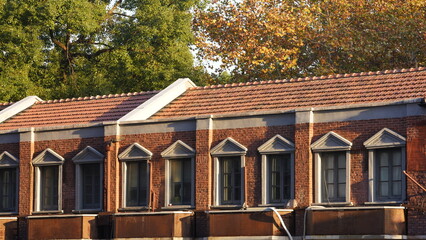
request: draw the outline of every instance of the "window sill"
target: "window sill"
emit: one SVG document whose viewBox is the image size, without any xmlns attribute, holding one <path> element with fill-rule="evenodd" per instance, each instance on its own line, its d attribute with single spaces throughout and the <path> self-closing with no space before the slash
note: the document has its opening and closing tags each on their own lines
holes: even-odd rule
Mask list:
<svg viewBox="0 0 426 240">
<path fill-rule="evenodd" d="M 364 202 L 364 205 L 391 205 L 395 206 L 396 205 L 398 206 L 404 203 L 401 201 L 381 201 L 383 202 L 378 201 L 376 202 Z"/>
<path fill-rule="evenodd" d="M 0 212 L 0 216 L 11 215 L 18 215 L 18 212 Z"/>
<path fill-rule="evenodd" d="M 124 212 L 139 211 L 143 211 L 150 210 L 150 208 L 146 206 L 139 206 L 137 207 L 129 207 L 119 208 L 118 211 L 120 212 Z"/>
<path fill-rule="evenodd" d="M 191 205 L 171 205 L 173 206 L 169 206 L 161 207 L 161 210 L 181 210 L 190 209 L 194 209 L 195 207 Z"/>
<path fill-rule="evenodd" d="M 213 206 L 210 206 L 211 209 L 221 209 L 228 210 L 226 209 L 234 210 L 238 210 L 243 208 L 243 205 L 217 205 Z"/>
<path fill-rule="evenodd" d="M 351 202 L 332 202 L 328 203 L 313 203 L 310 205 L 315 206 L 323 206 L 327 207 L 327 206 L 331 207 L 348 206 L 353 206 L 353 203 Z"/>
<path fill-rule="evenodd" d="M 287 208 L 287 203 L 270 203 L 268 204 L 259 204 L 258 207 L 268 207 L 283 208 Z"/>
<path fill-rule="evenodd" d="M 31 213 L 34 215 L 50 214 L 62 214 L 65 212 L 62 210 L 51 210 L 47 211 L 35 211 Z"/>
<path fill-rule="evenodd" d="M 72 210 L 72 213 L 78 214 L 93 213 L 98 213 L 102 211 L 102 209 L 83 209 L 79 210 Z"/>
</svg>

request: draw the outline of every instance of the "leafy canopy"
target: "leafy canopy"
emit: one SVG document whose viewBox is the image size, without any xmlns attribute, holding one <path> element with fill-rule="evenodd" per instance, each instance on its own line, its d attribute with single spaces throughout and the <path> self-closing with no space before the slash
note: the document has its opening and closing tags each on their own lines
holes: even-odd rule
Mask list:
<svg viewBox="0 0 426 240">
<path fill-rule="evenodd" d="M 262 80 L 313 75 L 367 71 L 412 67 L 426 64 L 426 2 L 422 0 L 268 0 L 261 1 L 247 0 L 212 0 L 196 10 L 194 29 L 196 33 L 196 44 L 200 49 L 199 56 L 205 59 L 222 61 L 222 68 L 232 71 L 233 81 Z"/>
<path fill-rule="evenodd" d="M 120 92 L 148 90 L 163 88 L 180 77 L 194 76 L 195 80 L 206 78 L 201 70 L 193 67 L 193 57 L 189 48 L 193 41 L 190 8 L 194 6 L 196 0 L 61 0 L 0 0 L 0 100 L 16 100 L 33 93 L 43 98 L 59 98 Z"/>
</svg>

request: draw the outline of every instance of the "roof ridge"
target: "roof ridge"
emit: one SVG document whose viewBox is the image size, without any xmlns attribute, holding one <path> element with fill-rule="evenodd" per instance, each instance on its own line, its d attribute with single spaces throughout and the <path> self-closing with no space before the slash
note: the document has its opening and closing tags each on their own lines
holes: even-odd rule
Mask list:
<svg viewBox="0 0 426 240">
<path fill-rule="evenodd" d="M 78 97 L 62 99 L 45 100 L 36 102 L 36 104 L 43 104 L 56 103 L 69 102 L 80 101 L 98 99 L 113 98 L 117 97 L 132 96 L 142 95 L 144 94 L 157 93 L 160 91 L 158 90 L 154 90 L 150 91 L 133 92 L 117 94 L 100 95 L 92 96 Z"/>
<path fill-rule="evenodd" d="M 255 85 L 268 84 L 280 83 L 289 82 L 298 82 L 318 80 L 335 79 L 353 77 L 367 76 L 380 75 L 411 72 L 422 71 L 426 70 L 426 67 L 419 67 L 415 68 L 405 68 L 389 70 L 379 71 L 361 72 L 357 73 L 335 74 L 318 76 L 298 78 L 294 78 L 278 80 L 270 80 L 260 81 L 246 82 L 226 84 L 222 84 L 206 86 L 199 86 L 190 88 L 191 90 L 200 89 L 209 89 L 220 88 L 235 87 Z"/>
</svg>

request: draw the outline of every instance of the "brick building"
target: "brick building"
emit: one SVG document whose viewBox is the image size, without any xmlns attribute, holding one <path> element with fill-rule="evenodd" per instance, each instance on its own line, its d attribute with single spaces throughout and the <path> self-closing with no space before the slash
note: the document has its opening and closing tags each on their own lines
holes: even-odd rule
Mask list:
<svg viewBox="0 0 426 240">
<path fill-rule="evenodd" d="M 220 86 L 197 87 L 188 79 L 180 79 L 162 91 L 44 101 L 34 96 L 0 106 L 0 236 L 4 238 L 33 239 L 147 238 L 182 239 L 209 238 L 240 239 L 286 239 L 290 233 L 293 238 L 320 239 L 426 239 L 426 190 L 421 188 L 426 185 L 426 68 L 398 70 L 273 81 L 243 83 Z"/>
</svg>

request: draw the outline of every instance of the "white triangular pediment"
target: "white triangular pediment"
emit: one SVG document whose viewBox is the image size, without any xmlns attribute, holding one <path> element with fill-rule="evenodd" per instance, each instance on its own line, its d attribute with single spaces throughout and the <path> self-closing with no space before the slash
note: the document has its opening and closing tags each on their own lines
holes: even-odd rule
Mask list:
<svg viewBox="0 0 426 240">
<path fill-rule="evenodd" d="M 245 155 L 247 151 L 247 148 L 233 139 L 229 137 L 228 138 L 224 140 L 210 150 L 212 156 L 219 156 L 238 155 Z"/>
<path fill-rule="evenodd" d="M 164 158 L 176 158 L 187 157 L 191 157 L 195 155 L 195 150 L 188 145 L 183 142 L 184 141 L 178 140 L 160 154 Z"/>
<path fill-rule="evenodd" d="M 134 143 L 127 148 L 119 155 L 119 159 L 124 161 L 127 160 L 146 160 L 151 158 L 152 157 L 152 153 L 148 150 L 139 144 L 138 143 Z"/>
<path fill-rule="evenodd" d="M 380 131 L 364 142 L 364 146 L 368 149 L 378 148 L 393 147 L 405 146 L 406 142 L 406 138 L 399 134 L 387 128 L 385 128 Z"/>
<path fill-rule="evenodd" d="M 0 167 L 15 167 L 19 165 L 19 160 L 15 157 L 6 151 L 5 151 L 1 154 L 0 155 Z"/>
<path fill-rule="evenodd" d="M 294 144 L 290 141 L 279 135 L 277 135 L 270 139 L 258 148 L 258 151 L 262 154 L 285 152 L 294 151 Z"/>
<path fill-rule="evenodd" d="M 352 144 L 351 142 L 334 132 L 329 132 L 323 136 L 311 145 L 311 149 L 314 151 L 331 151 L 348 150 L 351 148 Z"/>
<path fill-rule="evenodd" d="M 49 148 L 48 148 L 45 150 L 33 159 L 32 163 L 36 166 L 41 165 L 59 165 L 63 164 L 64 160 L 64 158 Z"/>
<path fill-rule="evenodd" d="M 74 157 L 72 159 L 73 162 L 76 163 L 85 163 L 98 162 L 102 162 L 104 158 L 104 155 L 92 147 L 88 146 L 81 151 Z"/>
</svg>

